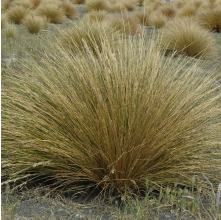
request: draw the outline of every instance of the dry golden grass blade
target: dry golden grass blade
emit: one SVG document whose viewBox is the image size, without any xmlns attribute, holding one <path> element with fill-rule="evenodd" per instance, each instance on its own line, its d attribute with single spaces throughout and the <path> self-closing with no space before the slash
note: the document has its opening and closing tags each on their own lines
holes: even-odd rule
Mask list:
<svg viewBox="0 0 221 220">
<path fill-rule="evenodd" d="M 164 58 L 157 48 L 158 44 L 143 37 L 138 38 L 131 37 L 121 38 L 112 46 L 110 39 L 104 35 L 100 38 L 102 42 L 102 51 L 97 47 L 92 48 L 84 42 L 84 51 L 72 54 L 61 47 L 54 45 L 55 49 L 48 53 L 42 54 L 38 62 L 30 58 L 29 62 L 23 68 L 23 73 L 8 70 L 2 82 L 2 177 L 8 181 L 12 181 L 30 176 L 56 180 L 62 187 L 73 188 L 75 183 L 82 184 L 86 182 L 93 185 L 98 185 L 104 189 L 112 188 L 119 193 L 138 191 L 145 188 L 147 179 L 157 185 L 164 185 L 177 182 L 186 186 L 191 185 L 190 176 L 203 172 L 211 178 L 221 180 L 217 174 L 221 168 L 220 160 L 210 156 L 216 153 L 220 159 L 220 146 L 216 144 L 220 138 L 221 125 L 220 118 L 220 101 L 221 95 L 217 90 L 213 82 L 221 77 L 220 72 L 211 69 L 210 74 L 200 75 L 197 70 L 201 64 L 197 62 L 185 70 L 188 60 L 182 57 L 172 58 Z"/>
</svg>

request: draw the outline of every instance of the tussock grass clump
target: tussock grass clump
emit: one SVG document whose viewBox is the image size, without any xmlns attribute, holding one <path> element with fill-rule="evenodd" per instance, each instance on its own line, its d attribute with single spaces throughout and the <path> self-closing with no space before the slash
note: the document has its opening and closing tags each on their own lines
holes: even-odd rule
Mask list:
<svg viewBox="0 0 221 220">
<path fill-rule="evenodd" d="M 106 21 L 107 19 L 107 25 L 111 27 L 111 29 L 113 29 L 120 32 L 120 33 L 130 35 L 140 34 L 142 33 L 142 29 L 141 26 L 137 20 L 138 19 L 133 19 L 135 18 L 131 15 L 125 14 L 112 14 L 114 15 L 107 16 Z"/>
<path fill-rule="evenodd" d="M 21 6 L 25 8 L 29 9 L 33 7 L 33 5 L 30 0 L 16 0 L 11 3 L 11 7 Z"/>
<path fill-rule="evenodd" d="M 97 22 L 100 22 L 104 20 L 107 14 L 107 12 L 105 11 L 92 11 L 90 12 L 85 14 L 83 18 L 83 21 L 88 22 L 95 22 L 93 21 Z"/>
<path fill-rule="evenodd" d="M 15 38 L 17 30 L 16 25 L 12 23 L 7 23 L 5 26 L 5 34 L 7 38 Z"/>
<path fill-rule="evenodd" d="M 107 37 L 111 35 L 113 31 L 108 27 L 102 23 L 98 21 L 90 22 L 86 22 L 88 21 L 84 20 L 78 24 L 74 24 L 68 27 L 68 28 L 61 32 L 61 35 L 59 39 L 59 43 L 65 50 L 70 51 L 77 53 L 82 50 L 88 47 L 93 51 L 96 53 L 97 49 L 102 51 L 102 40 L 105 35 Z"/>
<path fill-rule="evenodd" d="M 197 17 L 199 24 L 203 27 L 209 30 L 209 31 L 216 32 L 220 33 L 221 31 L 221 5 L 220 7 L 213 9 L 209 9 L 202 11 L 201 12 Z"/>
<path fill-rule="evenodd" d="M 7 23 L 8 22 L 8 18 L 6 13 L 2 14 L 1 15 L 1 29 L 3 29 Z"/>
<path fill-rule="evenodd" d="M 85 2 L 85 6 L 86 10 L 90 11 L 91 10 L 108 10 L 109 6 L 108 1 L 106 0 L 86 0 Z"/>
<path fill-rule="evenodd" d="M 166 4 L 159 8 L 159 9 L 162 13 L 163 15 L 169 18 L 171 18 L 175 17 L 176 13 L 176 9 L 170 4 Z"/>
<path fill-rule="evenodd" d="M 67 18 L 72 19 L 76 18 L 77 12 L 76 8 L 75 7 L 71 2 L 65 1 L 60 3 L 60 7 L 63 9 L 65 14 Z"/>
<path fill-rule="evenodd" d="M 114 12 L 123 12 L 123 14 L 126 10 L 127 12 L 127 9 L 124 4 L 123 5 L 121 1 L 118 2 L 118 1 L 111 3 L 109 7 L 109 11 Z"/>
<path fill-rule="evenodd" d="M 10 0 L 1 0 L 1 13 L 5 12 L 9 9 L 11 2 Z"/>
<path fill-rule="evenodd" d="M 63 23 L 66 19 L 65 13 L 63 9 L 58 5 L 60 4 L 54 3 L 41 3 L 37 9 L 36 10 L 36 14 L 40 15 L 38 16 L 43 16 L 47 17 L 47 18 L 50 22 L 51 23 Z"/>
<path fill-rule="evenodd" d="M 138 11 L 134 14 L 135 18 L 136 19 L 137 19 L 142 26 L 149 26 L 149 20 L 150 12 L 145 10 L 140 11 L 142 10 Z"/>
<path fill-rule="evenodd" d="M 103 50 L 94 54 L 89 47 L 79 55 L 73 55 L 59 47 L 51 52 L 50 56 L 42 54 L 40 62 L 30 60 L 23 68 L 23 73 L 9 72 L 3 80 L 2 87 L 2 178 L 7 180 L 3 184 L 16 180 L 28 179 L 54 180 L 63 189 L 77 187 L 73 184 L 78 182 L 78 187 L 87 182 L 87 186 L 100 186 L 104 190 L 111 188 L 118 193 L 127 193 L 141 190 L 145 188 L 147 179 L 154 184 L 163 186 L 176 182 L 185 186 L 191 186 L 191 175 L 203 172 L 211 179 L 221 179 L 217 174 L 221 168 L 220 161 L 213 156 L 220 157 L 220 150 L 217 146 L 217 142 L 220 138 L 220 103 L 221 94 L 215 89 L 214 80 L 221 76 L 211 69 L 210 74 L 200 76 L 197 70 L 200 64 L 196 63 L 184 71 L 187 59 L 171 58 L 165 59 L 157 49 L 153 41 L 148 43 L 146 38 L 140 38 L 136 39 L 128 37 L 118 41 L 113 48 L 110 44 L 110 40 L 103 37 Z"/>
<path fill-rule="evenodd" d="M 216 54 L 215 50 L 216 51 L 215 47 L 214 40 L 209 34 L 206 30 L 202 29 L 199 25 L 190 18 L 177 18 L 167 23 L 167 25 L 165 26 L 162 38 L 162 44 L 170 51 L 176 51 L 184 54 L 191 57 L 200 58 L 212 58 Z"/>
<path fill-rule="evenodd" d="M 200 0 L 192 0 L 190 4 L 191 5 L 193 5 L 193 7 L 199 8 L 203 5 L 204 1 Z"/>
<path fill-rule="evenodd" d="M 28 15 L 23 19 L 22 23 L 25 27 L 26 26 L 30 33 L 35 34 L 39 33 L 42 29 L 47 28 L 48 24 L 47 19 L 46 17 L 42 17 L 31 14 L 29 15 Z"/>
<path fill-rule="evenodd" d="M 182 8 L 179 10 L 178 9 L 177 16 L 182 17 L 188 17 L 195 16 L 197 13 L 197 7 L 196 7 L 193 5 L 186 5 L 186 6 Z"/>
<path fill-rule="evenodd" d="M 16 24 L 21 24 L 21 23 L 23 19 L 30 11 L 30 10 L 22 6 L 13 6 L 15 7 L 10 7 L 8 11 L 7 10 L 7 14 L 9 21 L 14 22 Z"/>
<path fill-rule="evenodd" d="M 40 4 L 42 1 L 43 0 L 31 0 L 32 6 L 35 8 L 37 8 Z"/>
<path fill-rule="evenodd" d="M 137 1 L 135 0 L 121 0 L 121 2 L 128 11 L 130 11 L 134 10 L 137 6 Z"/>
<path fill-rule="evenodd" d="M 163 28 L 165 25 L 168 19 L 161 11 L 156 11 L 152 13 L 151 13 L 149 17 L 149 22 L 150 26 L 154 27 L 155 28 Z"/>
</svg>

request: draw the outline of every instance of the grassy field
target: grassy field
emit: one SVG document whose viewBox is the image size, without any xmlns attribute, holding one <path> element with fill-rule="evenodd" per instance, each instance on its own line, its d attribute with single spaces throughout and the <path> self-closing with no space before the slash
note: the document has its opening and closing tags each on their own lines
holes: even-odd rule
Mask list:
<svg viewBox="0 0 221 220">
<path fill-rule="evenodd" d="M 41 1 L 45 6 L 35 6 L 37 0 L 8 1 L 4 0 L 2 4 L 2 18 L 7 20 L 8 24 L 2 23 L 1 41 L 2 87 L 2 190 L 1 219 L 145 219 L 202 219 L 221 220 L 220 208 L 221 176 L 220 170 L 221 148 L 220 140 L 221 126 L 220 120 L 221 40 L 219 21 L 220 1 L 191 1 L 190 5 L 195 11 L 190 10 L 184 0 L 178 0 L 174 3 L 164 3 L 151 0 L 137 1 L 127 0 L 111 1 L 87 0 L 79 5 L 77 0 L 68 2 L 57 0 L 52 1 L 54 6 L 46 10 L 47 2 Z M 34 22 L 42 13 L 44 14 L 39 33 L 31 34 L 26 25 L 30 21 Z M 25 21 L 12 14 L 17 6 L 25 8 L 29 16 Z M 58 18 L 47 14 L 53 8 L 63 8 Z M 216 19 L 209 23 L 207 17 L 212 19 L 215 13 Z"/>
</svg>

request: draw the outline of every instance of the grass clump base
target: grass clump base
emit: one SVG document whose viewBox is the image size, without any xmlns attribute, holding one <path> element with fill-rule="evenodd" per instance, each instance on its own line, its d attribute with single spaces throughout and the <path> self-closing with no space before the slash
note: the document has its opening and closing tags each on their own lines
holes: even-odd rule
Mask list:
<svg viewBox="0 0 221 220">
<path fill-rule="evenodd" d="M 176 182 L 185 186 L 191 186 L 190 176 L 203 172 L 208 173 L 210 179 L 217 180 L 221 168 L 220 159 L 220 149 L 218 143 L 220 136 L 220 94 L 213 82 L 221 77 L 219 72 L 212 71 L 202 77 L 197 71 L 198 63 L 184 70 L 188 58 L 164 58 L 157 48 L 158 44 L 153 41 L 149 42 L 145 37 L 136 38 L 132 37 L 120 38 L 113 47 L 109 39 L 102 35 L 101 42 L 102 51 L 99 47 L 90 48 L 85 42 L 83 51 L 78 53 L 70 53 L 57 45 L 53 51 L 41 55 L 41 59 L 37 61 L 32 59 L 22 68 L 22 72 L 8 71 L 2 82 L 2 177 L 5 183 L 25 179 L 33 180 L 41 178 L 45 180 L 55 180 L 61 190 L 74 188 L 86 182 L 90 186 L 100 186 L 104 191 L 110 188 L 117 193 L 126 195 L 145 189 L 147 179 L 157 186 L 163 186 Z"/>
</svg>

